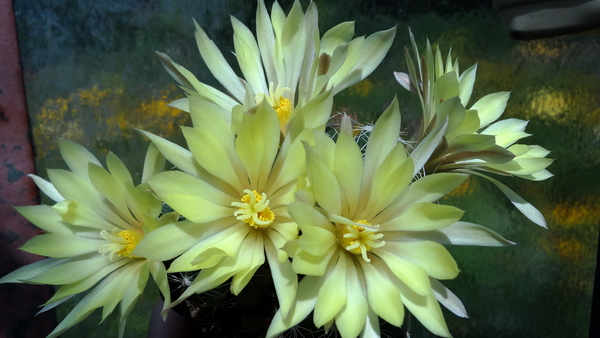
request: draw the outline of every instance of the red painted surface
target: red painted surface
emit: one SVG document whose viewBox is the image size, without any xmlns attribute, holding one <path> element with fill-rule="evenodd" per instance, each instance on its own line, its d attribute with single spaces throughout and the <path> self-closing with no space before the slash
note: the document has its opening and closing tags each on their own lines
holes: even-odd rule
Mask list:
<svg viewBox="0 0 600 338">
<path fill-rule="evenodd" d="M 0 0 L 0 277 L 22 266 L 41 259 L 41 257 L 18 250 L 28 239 L 41 232 L 21 216 L 11 206 L 38 204 L 37 188 L 27 174 L 34 173 L 33 153 L 17 42 L 12 0 Z M 53 292 L 52 287 L 17 284 L 1 284 L 0 289 L 0 337 L 45 337 L 56 326 L 56 319 L 53 310 L 35 317 L 38 307 L 49 299 Z"/>
</svg>

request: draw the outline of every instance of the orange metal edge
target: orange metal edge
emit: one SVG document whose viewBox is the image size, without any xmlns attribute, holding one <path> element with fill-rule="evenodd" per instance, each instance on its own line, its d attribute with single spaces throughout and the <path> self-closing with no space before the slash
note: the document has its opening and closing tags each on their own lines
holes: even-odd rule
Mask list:
<svg viewBox="0 0 600 338">
<path fill-rule="evenodd" d="M 34 255 L 18 250 L 27 240 L 42 232 L 15 211 L 13 205 L 19 206 L 37 204 L 39 200 L 36 186 L 27 175 L 35 172 L 31 137 L 17 39 L 12 0 L 0 0 L 0 54 L 0 277 L 5 275 L 24 265 L 40 260 L 42 257 Z M 36 317 L 39 307 L 52 296 L 53 290 L 51 286 L 15 284 L 0 284 L 0 337 L 46 337 L 56 325 L 56 317 L 53 309 Z"/>
</svg>

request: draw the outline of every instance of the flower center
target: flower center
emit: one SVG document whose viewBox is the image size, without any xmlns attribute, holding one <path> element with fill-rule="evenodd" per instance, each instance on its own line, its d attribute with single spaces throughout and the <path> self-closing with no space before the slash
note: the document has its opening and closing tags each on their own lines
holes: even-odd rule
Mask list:
<svg viewBox="0 0 600 338">
<path fill-rule="evenodd" d="M 245 194 L 241 199 L 241 202 L 232 202 L 231 205 L 240 208 L 233 213 L 237 220 L 241 220 L 256 229 L 263 229 L 269 226 L 274 221 L 275 216 L 268 206 L 270 202 L 267 198 L 265 193 L 260 194 L 255 190 L 244 189 Z"/>
<path fill-rule="evenodd" d="M 339 226 L 338 243 L 348 251 L 356 255 L 362 255 L 362 257 L 366 262 L 370 262 L 370 260 L 367 256 L 367 252 L 372 248 L 377 248 L 382 247 L 385 243 L 385 241 L 379 241 L 383 236 L 383 234 L 378 234 L 374 231 L 368 230 L 358 226 L 342 224 Z M 357 223 L 363 224 L 371 226 L 371 224 L 365 220 L 358 220 Z"/>
<path fill-rule="evenodd" d="M 277 87 L 274 91 L 274 84 L 271 82 L 269 85 L 269 94 L 261 93 L 257 94 L 255 99 L 259 105 L 264 99 L 274 108 L 278 116 L 280 124 L 280 129 L 285 136 L 287 122 L 288 123 L 293 111 L 293 106 L 291 100 L 283 96 L 284 93 L 290 91 L 290 88 L 277 86 Z"/>
<path fill-rule="evenodd" d="M 121 257 L 136 258 L 140 258 L 140 257 L 132 254 L 132 253 L 139 242 L 143 239 L 144 235 L 142 231 L 138 230 L 124 230 L 117 233 L 113 232 L 112 234 L 105 230 L 102 230 L 100 234 L 105 239 L 110 242 L 101 246 L 98 251 L 103 255 L 105 254 L 109 254 L 109 258 L 111 262 L 115 253 Z"/>
</svg>

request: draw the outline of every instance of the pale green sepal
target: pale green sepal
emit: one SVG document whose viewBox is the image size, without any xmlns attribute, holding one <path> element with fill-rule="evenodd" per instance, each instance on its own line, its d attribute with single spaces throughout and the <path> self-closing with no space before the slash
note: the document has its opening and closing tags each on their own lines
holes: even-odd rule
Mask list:
<svg viewBox="0 0 600 338">
<path fill-rule="evenodd" d="M 436 335 L 444 337 L 451 337 L 451 335 L 446 324 L 439 304 L 432 291 L 428 294 L 424 296 L 415 294 L 409 289 L 405 288 L 401 288 L 401 296 L 403 304 L 407 307 L 411 314 L 415 316 L 421 324 L 431 332 Z"/>
<path fill-rule="evenodd" d="M 126 318 L 119 320 L 118 334 L 118 338 L 122 338 L 124 337 L 124 333 L 126 325 Z"/>
<path fill-rule="evenodd" d="M 468 318 L 468 315 L 464 306 L 458 297 L 447 288 L 434 278 L 430 278 L 433 293 L 437 300 L 449 310 L 456 315 L 462 318 Z"/>
<path fill-rule="evenodd" d="M 320 47 L 319 51 L 322 53 L 326 53 L 332 55 L 334 50 L 339 46 L 348 43 L 352 38 L 354 34 L 354 29 L 355 25 L 354 21 L 346 21 L 338 24 L 324 33 L 321 39 Z"/>
<path fill-rule="evenodd" d="M 275 34 L 275 45 L 268 46 L 269 50 L 273 57 L 272 61 L 274 64 L 276 75 L 276 83 L 285 83 L 287 82 L 283 57 L 282 44 L 282 33 L 286 20 L 286 16 L 284 12 L 278 2 L 274 2 L 271 8 L 271 18 L 272 28 Z"/>
<path fill-rule="evenodd" d="M 324 281 L 318 292 L 317 300 L 314 311 L 313 318 L 315 326 L 320 327 L 334 318 L 347 303 L 348 298 L 347 281 L 346 277 L 355 271 L 348 271 L 349 265 L 347 262 L 348 258 L 346 253 L 341 252 L 332 261 L 329 266 L 329 273 L 324 277 Z M 351 297 L 355 296 L 350 291 Z"/>
<path fill-rule="evenodd" d="M 347 210 L 356 210 L 358 203 L 361 185 L 360 180 L 363 176 L 363 171 L 362 154 L 358 146 L 351 135 L 342 132 L 338 137 L 335 147 L 335 151 L 333 171 L 344 193 L 346 201 L 342 204 L 346 205 Z"/>
<path fill-rule="evenodd" d="M 336 239 L 335 229 L 329 220 L 312 206 L 303 202 L 293 202 L 288 207 L 288 211 L 303 232 L 303 234 L 298 240 L 298 244 L 303 250 L 315 255 L 321 255 L 328 250 L 330 246 L 336 243 Z"/>
<path fill-rule="evenodd" d="M 35 225 L 46 232 L 71 234 L 74 232 L 71 226 L 64 222 L 61 216 L 51 206 L 43 205 L 36 205 L 32 206 L 14 206 L 15 210 Z"/>
<path fill-rule="evenodd" d="M 433 99 L 437 102 L 441 102 L 457 96 L 460 94 L 460 91 L 458 79 L 456 73 L 452 71 L 443 75 L 436 80 L 433 84 Z"/>
<path fill-rule="evenodd" d="M 268 93 L 268 89 L 266 85 L 266 81 L 263 68 L 259 49 L 256 41 L 251 31 L 235 17 L 231 16 L 231 21 L 234 32 L 234 43 L 235 53 L 238 63 L 246 81 L 249 83 L 255 93 Z"/>
<path fill-rule="evenodd" d="M 547 156 L 550 152 L 550 151 L 538 145 L 529 145 L 530 149 L 527 153 L 527 156 L 536 157 L 543 157 Z"/>
<path fill-rule="evenodd" d="M 233 70 L 215 44 L 194 19 L 194 24 L 196 28 L 196 41 L 202 58 L 213 75 L 233 96 L 239 103 L 243 102 L 244 94 L 244 88 L 238 77 Z"/>
<path fill-rule="evenodd" d="M 221 143 L 223 136 L 216 133 L 212 133 L 207 130 L 201 131 L 195 128 L 181 126 L 182 132 L 195 159 L 202 168 L 212 175 L 233 186 L 236 191 L 243 191 L 247 180 L 246 174 L 233 150 L 232 145 Z M 233 142 L 233 135 L 230 134 L 231 137 Z M 210 152 L 205 150 L 210 148 Z"/>
<path fill-rule="evenodd" d="M 72 259 L 70 257 L 66 258 L 49 258 L 45 259 L 29 264 L 18 269 L 0 278 L 0 284 L 7 283 L 22 283 L 27 280 L 33 278 L 38 275 L 54 267 L 59 266 L 67 262 Z"/>
<path fill-rule="evenodd" d="M 204 238 L 229 225 L 221 222 L 212 225 L 204 224 L 197 224 L 187 220 L 165 225 L 153 231 L 145 236 L 136 247 L 133 254 L 153 260 L 160 261 L 166 261 L 174 258 L 191 248 Z"/>
<path fill-rule="evenodd" d="M 360 338 L 381 338 L 380 333 L 379 318 L 375 312 L 370 309 L 369 310 L 368 315 L 367 317 L 365 326 L 363 330 L 360 335 Z"/>
<path fill-rule="evenodd" d="M 364 164 L 363 181 L 370 182 L 376 170 L 394 148 L 398 142 L 400 131 L 400 120 L 399 105 L 396 97 L 390 105 L 377 120 L 370 135 L 365 154 Z M 361 194 L 369 193 L 363 190 Z"/>
<path fill-rule="evenodd" d="M 469 176 L 465 174 L 451 173 L 437 173 L 420 178 L 409 185 L 400 197 L 394 201 L 385 209 L 370 221 L 374 224 L 380 224 L 384 223 L 400 214 L 409 207 L 414 204 L 424 202 L 433 202 L 438 200 L 463 183 Z"/>
<path fill-rule="evenodd" d="M 187 194 L 179 194 L 171 193 L 166 195 L 160 194 L 162 200 L 187 219 L 188 219 L 196 223 L 204 223 L 216 221 L 225 217 L 232 216 L 235 209 L 229 208 L 198 196 L 195 196 Z"/>
<path fill-rule="evenodd" d="M 75 225 L 87 228 L 91 228 L 101 230 L 107 230 L 111 231 L 118 228 L 114 225 L 101 217 L 89 207 L 84 204 L 71 200 L 67 201 L 63 201 L 56 204 L 52 207 L 57 214 L 61 217 L 64 222 Z M 131 226 L 128 226 L 124 229 L 131 229 Z"/>
<path fill-rule="evenodd" d="M 448 126 L 446 132 L 446 139 L 451 140 L 458 135 L 456 132 L 462 124 L 466 116 L 466 111 L 464 107 L 461 103 L 459 98 L 457 96 L 446 100 L 440 103 L 437 107 L 437 115 L 436 119 L 437 123 L 442 123 L 448 116 Z"/>
<path fill-rule="evenodd" d="M 88 168 L 89 174 L 89 179 L 94 188 L 116 208 L 120 216 L 130 224 L 136 224 L 138 223 L 135 218 L 131 214 L 130 207 L 127 202 L 126 189 L 126 185 L 133 185 L 132 182 L 120 182 L 116 176 L 111 174 L 103 168 L 92 163 L 90 163 Z M 68 205 L 69 209 L 84 209 L 85 205 L 81 204 L 75 205 L 72 200 Z M 71 223 L 75 224 L 66 217 L 68 216 L 61 212 L 64 220 Z M 109 229 L 115 228 L 111 224 L 102 228 Z M 92 217 L 99 218 L 95 213 L 92 216 L 88 211 L 87 213 Z M 85 225 L 80 222 L 76 225 Z M 82 211 L 78 213 L 83 213 L 83 210 Z M 86 218 L 92 220 L 88 217 Z"/>
<path fill-rule="evenodd" d="M 35 316 L 39 316 L 38 315 L 47 311 L 53 309 L 57 306 L 72 298 L 75 295 L 71 295 L 51 303 L 49 302 L 45 305 L 37 312 Z"/>
<path fill-rule="evenodd" d="M 139 261 L 134 261 L 130 264 L 126 265 L 112 274 L 117 274 L 116 280 L 120 280 L 118 284 L 114 288 L 106 297 L 103 305 L 101 321 L 102 322 L 108 317 L 119 303 L 119 302 L 123 300 L 128 290 L 130 290 L 132 285 L 130 284 L 137 284 L 137 281 L 141 267 L 145 264 L 145 260 L 137 260 Z"/>
<path fill-rule="evenodd" d="M 189 113 L 190 109 L 189 108 L 189 99 L 186 97 L 184 98 L 177 99 L 169 103 L 168 106 L 172 108 L 178 109 L 185 112 Z"/>
<path fill-rule="evenodd" d="M 112 273 L 103 280 L 99 285 L 80 301 L 58 326 L 46 337 L 49 338 L 55 338 L 59 336 L 70 328 L 84 319 L 92 313 L 97 308 L 105 305 L 110 298 L 119 292 L 119 289 L 123 289 L 127 285 L 122 282 L 126 274 Z"/>
<path fill-rule="evenodd" d="M 223 107 L 229 109 L 239 103 L 233 98 L 210 86 L 198 81 L 193 74 L 183 67 L 177 64 L 165 54 L 158 52 L 156 53 L 163 65 L 171 75 L 174 78 L 182 85 L 182 89 L 190 96 L 198 96 L 209 101 L 214 102 Z M 187 98 L 182 99 L 181 104 L 177 104 L 176 108 L 189 112 L 189 108 L 183 100 L 187 100 Z"/>
<path fill-rule="evenodd" d="M 414 165 L 414 171 L 413 176 L 420 172 L 423 167 L 427 162 L 432 154 L 438 146 L 443 137 L 448 125 L 448 121 L 447 119 L 442 123 L 438 124 L 432 131 L 429 135 L 426 136 L 412 152 L 409 157 L 413 159 Z"/>
<path fill-rule="evenodd" d="M 166 163 L 166 159 L 160 152 L 157 146 L 153 142 L 149 146 L 145 156 L 144 165 L 142 176 L 142 182 L 146 182 L 152 176 L 163 171 Z"/>
<path fill-rule="evenodd" d="M 391 162 L 386 160 L 377 170 L 374 177 L 370 197 L 364 209 L 358 216 L 359 219 L 371 219 L 377 215 L 394 201 L 405 189 L 409 185 L 413 175 L 413 163 L 411 159 L 406 159 L 396 168 L 392 165 L 385 165 Z M 396 148 L 403 152 L 405 147 L 399 144 Z M 395 155 L 392 151 L 389 155 Z"/>
<path fill-rule="evenodd" d="M 447 154 L 468 152 L 468 153 L 485 151 L 491 148 L 495 145 L 495 136 L 491 135 L 475 134 L 463 134 L 458 136 L 449 142 L 448 148 L 446 151 Z"/>
<path fill-rule="evenodd" d="M 460 94 L 459 93 L 460 100 L 463 106 L 467 106 L 471 96 L 476 78 L 477 63 L 466 70 L 461 74 L 459 78 Z"/>
<path fill-rule="evenodd" d="M 53 184 L 38 176 L 33 174 L 29 174 L 28 176 L 32 178 L 34 182 L 43 193 L 50 198 L 56 202 L 60 202 L 64 200 L 64 199 L 61 194 L 57 191 Z"/>
<path fill-rule="evenodd" d="M 148 182 L 157 195 L 164 199 L 170 196 L 177 196 L 181 195 L 190 196 L 190 198 L 200 199 L 204 200 L 203 204 L 215 205 L 218 209 L 214 210 L 206 209 L 193 210 L 193 202 L 186 202 L 182 199 L 181 207 L 191 210 L 193 214 L 206 214 L 206 217 L 215 218 L 210 216 L 214 211 L 222 212 L 222 209 L 230 209 L 233 202 L 238 200 L 230 196 L 206 182 L 196 177 L 183 172 L 173 171 L 168 171 L 153 176 Z M 173 208 L 177 211 L 177 206 L 165 201 Z M 202 223 L 202 221 L 196 221 L 196 223 Z"/>
<path fill-rule="evenodd" d="M 275 83 L 281 83 L 278 80 L 275 68 L 274 54 L 273 49 L 275 45 L 275 36 L 272 25 L 263 0 L 259 0 L 256 13 L 256 26 L 257 40 L 268 81 Z"/>
<path fill-rule="evenodd" d="M 55 267 L 47 270 L 32 278 L 27 281 L 36 284 L 61 285 L 75 283 L 90 276 L 100 269 L 101 269 L 111 264 L 108 256 L 103 256 L 93 253 L 95 256 L 70 261 Z"/>
<path fill-rule="evenodd" d="M 318 23 L 318 10 L 315 3 L 311 2 L 306 10 L 304 18 L 304 24 L 306 32 L 306 42 L 305 53 L 298 82 L 298 101 L 296 105 L 302 105 L 307 101 L 312 94 L 314 82 L 314 76 L 319 63 L 319 59 L 317 54 L 320 47 L 320 39 Z"/>
<path fill-rule="evenodd" d="M 295 272 L 299 274 L 309 275 L 316 276 L 322 276 L 326 273 L 328 264 L 332 256 L 338 252 L 338 245 L 333 245 L 328 248 L 326 253 L 322 255 L 312 255 L 305 251 L 301 250 L 295 253 L 292 263 L 292 267 Z"/>
<path fill-rule="evenodd" d="M 554 176 L 553 174 L 548 171 L 548 170 L 545 169 L 538 172 L 527 175 L 514 175 L 521 178 L 530 180 L 535 181 L 540 181 L 545 180 Z"/>
<path fill-rule="evenodd" d="M 358 259 L 363 269 L 366 283 L 367 298 L 370 308 L 378 315 L 386 321 L 391 324 L 398 327 L 402 325 L 404 318 L 404 308 L 401 300 L 400 293 L 386 274 L 387 268 L 384 262 L 378 257 L 371 256 L 371 263 Z"/>
<path fill-rule="evenodd" d="M 528 158 L 525 156 L 522 158 L 516 158 L 515 161 L 520 168 L 514 170 L 510 169 L 506 171 L 512 174 L 519 175 L 530 175 L 545 169 L 555 161 L 550 158 L 540 158 L 532 157 Z M 491 164 L 490 167 L 495 168 L 501 169 L 503 165 L 502 164 L 496 165 Z"/>
<path fill-rule="evenodd" d="M 434 68 L 435 74 L 434 78 L 438 78 L 445 74 L 445 73 L 450 71 L 450 69 L 446 69 L 446 71 L 444 71 L 444 64 L 443 62 L 440 47 L 439 49 L 439 45 L 435 52 L 435 57 Z M 451 50 L 448 52 L 451 53 Z"/>
<path fill-rule="evenodd" d="M 59 138 L 59 147 L 61 155 L 72 172 L 76 174 L 80 177 L 89 180 L 88 175 L 88 163 L 93 163 L 97 165 L 102 166 L 96 157 L 83 146 L 74 142 L 63 138 Z"/>
<path fill-rule="evenodd" d="M 288 133 L 292 141 L 296 139 L 305 129 L 315 129 L 323 131 L 331 114 L 333 103 L 333 92 L 328 90 L 311 99 L 305 104 L 299 108 L 295 109 L 288 125 Z"/>
<path fill-rule="evenodd" d="M 161 62 L 163 66 L 172 77 L 180 84 L 184 87 L 188 89 L 194 89 L 194 85 L 188 80 L 187 76 L 180 72 L 180 68 L 184 68 L 177 64 L 167 55 L 163 53 L 156 51 L 155 53 Z"/>
<path fill-rule="evenodd" d="M 489 94 L 483 97 L 474 104 L 470 109 L 477 110 L 480 120 L 480 128 L 482 128 L 497 120 L 505 110 L 510 94 L 510 92 L 498 92 L 496 93 Z"/>
<path fill-rule="evenodd" d="M 307 173 L 312 186 L 313 186 L 315 198 L 318 204 L 329 213 L 334 214 L 340 214 L 342 206 L 341 195 L 341 189 L 333 172 L 319 159 L 314 156 L 309 155 L 308 158 L 307 169 Z M 305 143 L 305 148 L 308 147 Z"/>
<path fill-rule="evenodd" d="M 207 237 L 175 259 L 168 269 L 168 273 L 186 271 L 192 271 L 211 267 L 217 264 L 225 256 L 233 257 L 237 255 L 244 240 L 250 231 L 250 227 L 247 224 L 240 221 L 237 225 L 226 227 L 228 228 L 219 228 L 219 232 Z"/>
<path fill-rule="evenodd" d="M 48 169 L 47 172 L 51 181 L 59 192 L 65 199 L 77 201 L 84 204 L 90 208 L 101 217 L 110 222 L 125 229 L 131 227 L 107 205 L 98 191 L 94 188 L 90 182 L 69 171 L 56 169 Z"/>
<path fill-rule="evenodd" d="M 240 249 L 244 254 L 233 257 L 228 257 L 224 259 L 223 264 L 229 267 L 230 263 L 227 260 L 236 261 L 236 266 L 242 267 L 239 271 L 235 273 L 231 282 L 230 291 L 237 296 L 244 289 L 260 266 L 264 264 L 265 260 L 264 238 L 263 235 L 255 232 L 250 232 L 244 242 L 242 247 Z"/>
<path fill-rule="evenodd" d="M 133 185 L 133 180 L 131 175 L 129 171 L 125 165 L 113 152 L 109 152 L 106 158 L 107 165 L 109 172 L 114 176 L 118 183 L 122 185 L 129 184 Z"/>
<path fill-rule="evenodd" d="M 424 231 L 435 230 L 443 228 L 458 221 L 464 213 L 462 210 L 452 206 L 423 202 L 413 204 L 405 211 L 397 217 L 381 224 L 383 231 Z"/>
<path fill-rule="evenodd" d="M 197 165 L 191 152 L 180 146 L 154 134 L 138 129 L 138 131 L 150 139 L 157 147 L 167 160 L 178 168 L 187 173 L 193 175 L 198 175 Z"/>
<path fill-rule="evenodd" d="M 358 275 L 358 269 L 353 260 L 349 259 L 347 262 L 347 268 L 348 273 L 346 277 L 348 296 L 346 306 L 342 308 L 335 318 L 336 327 L 343 337 L 357 337 L 362 330 L 365 324 L 369 306 L 364 291 L 364 286 L 361 282 Z"/>
<path fill-rule="evenodd" d="M 279 121 L 276 113 L 272 107 L 268 104 L 267 100 L 263 100 L 254 115 L 247 114 L 243 117 L 239 134 L 235 141 L 237 154 L 244 166 L 250 185 L 255 188 L 261 193 L 264 189 L 276 156 L 278 151 L 280 138 Z"/>
<path fill-rule="evenodd" d="M 265 188 L 273 191 L 277 191 L 282 187 L 293 181 L 298 182 L 297 191 L 306 186 L 301 184 L 306 183 L 306 177 L 305 173 L 306 169 L 304 147 L 301 140 L 304 139 L 304 135 L 312 134 L 312 130 L 306 130 L 305 134 L 301 134 L 296 141 L 293 141 L 285 153 L 285 143 L 281 151 L 280 151 L 270 172 L 269 181 Z"/>
<path fill-rule="evenodd" d="M 509 199 L 518 210 L 530 220 L 534 223 L 542 227 L 547 229 L 546 222 L 542 213 L 537 210 L 534 206 L 527 202 L 521 197 L 512 190 L 502 183 L 490 177 L 476 172 L 468 171 L 464 171 L 464 172 L 476 175 L 484 178 L 488 180 L 498 187 Z"/>
<path fill-rule="evenodd" d="M 455 128 L 452 132 L 448 132 L 446 135 L 447 139 L 450 140 L 461 134 L 471 134 L 476 133 L 479 128 L 480 122 L 479 117 L 476 110 L 464 110 L 464 118 L 459 126 Z"/>
<path fill-rule="evenodd" d="M 409 242 L 400 242 L 386 241 L 385 250 L 392 254 L 415 264 L 423 268 L 429 276 L 439 279 L 453 279 L 458 275 L 459 271 L 456 262 L 444 246 L 438 243 L 429 241 Z"/>
<path fill-rule="evenodd" d="M 295 301 L 286 319 L 283 317 L 281 311 L 277 311 L 271 322 L 267 332 L 266 337 L 271 338 L 277 337 L 282 332 L 296 325 L 306 318 L 314 308 L 316 303 L 317 294 L 324 279 L 311 276 L 306 276 L 299 282 L 298 289 Z"/>
<path fill-rule="evenodd" d="M 166 269 L 163 263 L 158 261 L 148 261 L 149 266 L 149 270 L 164 299 L 163 306 L 163 311 L 170 305 L 171 301 L 171 293 L 167 276 Z M 167 313 L 163 313 L 163 320 L 165 320 Z"/>
<path fill-rule="evenodd" d="M 71 297 L 71 296 L 85 291 L 92 287 L 102 279 L 117 269 L 131 262 L 131 259 L 125 258 L 121 258 L 106 266 L 84 279 L 77 282 L 61 286 L 56 292 L 51 299 L 46 302 L 47 305 L 51 305 L 55 302 L 59 302 L 66 298 Z"/>
<path fill-rule="evenodd" d="M 347 81 L 347 79 L 338 82 L 331 80 L 336 86 L 336 93 L 362 80 L 371 74 L 381 62 L 391 47 L 396 31 L 396 27 L 392 28 L 387 30 L 377 32 L 367 37 L 363 43 L 361 53 L 358 59 L 348 74 L 356 70 L 360 71 L 360 76 L 357 77 L 357 81 Z"/>
<path fill-rule="evenodd" d="M 294 302 L 298 285 L 298 278 L 292 267 L 291 262 L 287 259 L 282 262 L 278 259 L 278 250 L 268 238 L 264 244 L 265 251 L 275 288 L 280 309 L 284 317 L 287 317 Z"/>
<path fill-rule="evenodd" d="M 120 304 L 120 313 L 121 323 L 124 329 L 124 324 L 128 315 L 130 314 L 137 302 L 137 301 L 142 294 L 146 286 L 148 280 L 150 267 L 148 261 L 144 261 L 140 265 L 138 272 L 136 272 L 134 278 L 128 284 L 127 289 L 126 289 L 122 300 Z"/>
<path fill-rule="evenodd" d="M 44 256 L 56 258 L 62 258 L 71 257 L 97 251 L 101 245 L 107 242 L 103 239 L 91 239 L 68 234 L 61 234 L 49 233 L 45 234 L 39 235 L 31 239 L 20 248 L 23 250 L 32 253 Z"/>
<path fill-rule="evenodd" d="M 283 61 L 285 68 L 285 82 L 290 89 L 295 94 L 305 54 L 306 42 L 307 37 L 306 32 L 304 16 L 301 5 L 299 1 L 295 1 L 288 15 L 278 40 L 281 49 Z"/>
<path fill-rule="evenodd" d="M 404 240 L 413 239 L 434 241 L 444 245 L 480 246 L 490 246 L 495 247 L 512 245 L 517 244 L 506 239 L 502 236 L 488 228 L 477 224 L 461 221 L 444 228 L 428 232 L 397 232 L 397 240 Z M 393 240 L 391 234 L 386 236 L 389 240 Z"/>
<path fill-rule="evenodd" d="M 381 250 L 374 248 L 372 252 L 383 260 L 392 273 L 414 292 L 423 296 L 428 294 L 431 290 L 429 278 L 425 270 L 420 266 L 404 259 L 385 250 Z"/>
</svg>

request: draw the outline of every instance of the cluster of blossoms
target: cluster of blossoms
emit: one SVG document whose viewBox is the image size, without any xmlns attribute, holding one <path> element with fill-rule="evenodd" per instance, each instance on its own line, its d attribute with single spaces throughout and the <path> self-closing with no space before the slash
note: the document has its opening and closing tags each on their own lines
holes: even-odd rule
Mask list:
<svg viewBox="0 0 600 338">
<path fill-rule="evenodd" d="M 191 73 L 164 54 L 157 54 L 167 70 L 181 85 L 187 96 L 171 104 L 190 113 L 193 127 L 182 127 L 187 149 L 151 133 L 140 131 L 152 141 L 145 160 L 141 184 L 135 186 L 127 169 L 114 154 L 107 155 L 106 168 L 84 147 L 66 140 L 59 140 L 61 153 L 71 170 L 48 170 L 49 181 L 32 175 L 35 182 L 57 204 L 16 208 L 25 217 L 46 232 L 28 241 L 22 250 L 49 257 L 4 276 L 0 282 L 62 285 L 41 311 L 47 310 L 76 294 L 90 291 L 49 336 L 55 338 L 101 306 L 103 319 L 120 303 L 121 337 L 127 318 L 151 273 L 165 300 L 163 314 L 193 295 L 211 290 L 230 280 L 231 292 L 237 295 L 247 286 L 260 266 L 268 263 L 279 305 L 266 336 L 275 337 L 313 314 L 314 324 L 327 330 L 334 326 L 343 337 L 379 337 L 379 318 L 398 327 L 404 322 L 405 306 L 429 331 L 440 336 L 450 336 L 439 304 L 461 317 L 467 316 L 464 306 L 439 280 L 454 279 L 458 274 L 457 264 L 443 245 L 501 246 L 514 244 L 484 226 L 460 221 L 464 211 L 438 202 L 472 174 L 489 178 L 533 222 L 545 227 L 543 215 L 506 186 L 481 172 L 539 180 L 552 176 L 545 168 L 551 163 L 544 148 L 514 143 L 525 136 L 526 121 L 512 119 L 496 121 L 504 111 L 509 93 L 488 94 L 467 109 L 475 79 L 476 65 L 459 74 L 458 63 L 449 56 L 444 63 L 439 50 L 433 53 L 428 43 L 425 55 L 420 56 L 411 34 L 417 65 L 407 51 L 408 73 L 394 74 L 402 86 L 417 93 L 423 106 L 423 124 L 413 148 L 402 141 L 399 106 L 395 99 L 372 127 L 359 135 L 366 145 L 358 145 L 355 130 L 356 122 L 343 114 L 333 138 L 326 132 L 335 94 L 365 78 L 379 65 L 393 42 L 395 28 L 355 39 L 352 22 L 342 23 L 319 36 L 317 6 L 312 2 L 305 13 L 297 1 L 287 16 L 275 1 L 269 16 L 263 1 L 259 0 L 256 21 L 256 38 L 247 27 L 233 17 L 235 54 L 243 77 L 238 76 L 200 26 L 196 23 L 196 38 L 202 59 L 226 91 L 222 92 L 196 79 Z M 167 274 L 196 272 L 177 299 L 171 299 Z M 178 169 L 163 171 L 166 159 Z M 163 202 L 175 211 L 162 214 Z"/>
</svg>

